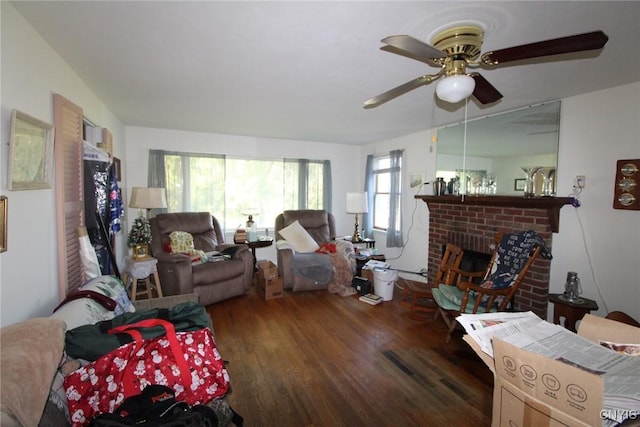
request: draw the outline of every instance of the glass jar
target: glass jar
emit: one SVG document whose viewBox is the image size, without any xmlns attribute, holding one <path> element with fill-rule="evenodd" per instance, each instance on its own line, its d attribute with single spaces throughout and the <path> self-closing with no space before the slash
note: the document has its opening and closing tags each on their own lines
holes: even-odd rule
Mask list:
<svg viewBox="0 0 640 427">
<path fill-rule="evenodd" d="M 564 295 L 567 300 L 572 301 L 580 301 L 580 295 L 582 291 L 580 284 L 580 280 L 576 272 L 568 272 L 566 281 L 565 286 L 565 290 Z"/>
<path fill-rule="evenodd" d="M 246 224 L 247 240 L 250 242 L 254 242 L 258 240 L 257 230 L 257 226 L 254 220 L 252 215 L 249 215 Z"/>
</svg>

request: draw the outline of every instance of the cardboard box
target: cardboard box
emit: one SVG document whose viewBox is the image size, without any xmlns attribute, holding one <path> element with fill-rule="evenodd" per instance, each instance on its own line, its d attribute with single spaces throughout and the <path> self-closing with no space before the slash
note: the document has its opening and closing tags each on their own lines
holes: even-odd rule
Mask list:
<svg viewBox="0 0 640 427">
<path fill-rule="evenodd" d="M 262 295 L 264 295 L 265 300 L 269 300 L 283 297 L 284 293 L 283 288 L 283 278 L 277 277 L 272 279 L 266 280 L 262 279 L 258 279 L 258 289 Z"/>
<path fill-rule="evenodd" d="M 258 272 L 258 277 L 259 281 L 270 280 L 274 279 L 278 277 L 278 270 L 276 265 L 272 262 L 268 260 L 261 260 L 257 262 Z"/>
<path fill-rule="evenodd" d="M 495 374 L 492 417 L 492 427 L 516 426 L 598 426 L 602 425 L 601 411 L 603 407 L 603 378 L 579 368 L 519 348 L 497 338 L 493 340 L 494 358 L 488 357 L 468 335 L 465 339 Z M 581 321 L 578 334 L 594 342 L 604 340 L 622 343 L 640 343 L 640 329 L 614 321 L 587 314 Z"/>
</svg>

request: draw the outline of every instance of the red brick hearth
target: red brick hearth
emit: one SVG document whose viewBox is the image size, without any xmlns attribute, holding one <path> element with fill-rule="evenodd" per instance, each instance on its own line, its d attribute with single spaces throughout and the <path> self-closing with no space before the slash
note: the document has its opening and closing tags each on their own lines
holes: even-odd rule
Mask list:
<svg viewBox="0 0 640 427">
<path fill-rule="evenodd" d="M 571 198 L 558 198 L 526 199 L 518 197 L 508 197 L 494 196 L 478 197 L 468 196 L 464 198 L 457 196 L 415 196 L 427 202 L 429 213 L 429 238 L 428 271 L 429 282 L 432 284 L 441 259 L 443 245 L 449 242 L 466 249 L 487 254 L 493 252 L 492 243 L 496 231 L 512 232 L 534 230 L 539 233 L 551 250 L 552 248 L 552 232 L 558 229 L 559 209 L 565 204 L 571 203 Z M 514 308 L 519 311 L 531 311 L 546 319 L 550 271 L 550 261 L 538 257 L 528 272 L 515 297 Z"/>
</svg>

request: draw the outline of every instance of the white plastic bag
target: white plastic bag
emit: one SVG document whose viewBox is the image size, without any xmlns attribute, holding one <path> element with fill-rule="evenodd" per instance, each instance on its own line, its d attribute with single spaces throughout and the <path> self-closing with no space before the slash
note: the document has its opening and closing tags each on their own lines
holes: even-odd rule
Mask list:
<svg viewBox="0 0 640 427">
<path fill-rule="evenodd" d="M 87 280 L 98 277 L 102 275 L 97 256 L 93 247 L 91 244 L 86 227 L 78 227 L 78 232 L 80 248 L 80 256 L 84 272 Z"/>
</svg>

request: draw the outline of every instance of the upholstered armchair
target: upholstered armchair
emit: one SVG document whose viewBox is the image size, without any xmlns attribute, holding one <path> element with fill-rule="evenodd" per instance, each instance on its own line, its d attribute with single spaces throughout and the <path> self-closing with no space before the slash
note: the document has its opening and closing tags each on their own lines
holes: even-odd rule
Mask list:
<svg viewBox="0 0 640 427">
<path fill-rule="evenodd" d="M 163 291 L 167 295 L 197 294 L 202 305 L 207 305 L 246 293 L 252 284 L 254 270 L 252 253 L 246 245 L 227 244 L 224 240 L 224 235 L 217 219 L 207 212 L 192 213 L 161 213 L 150 220 L 152 236 L 151 255 L 158 260 L 157 266 Z M 192 262 L 192 256 L 184 253 L 172 253 L 170 242 L 170 234 L 175 231 L 190 233 L 193 238 L 193 245 L 195 250 L 206 252 L 218 251 L 222 252 L 226 251 L 232 256 L 229 260 L 200 263 Z"/>
<path fill-rule="evenodd" d="M 294 274 L 294 257 L 297 251 L 288 245 L 285 237 L 280 234 L 280 231 L 292 225 L 297 221 L 302 228 L 306 231 L 312 240 L 312 242 L 317 247 L 332 241 L 336 234 L 335 227 L 335 218 L 332 214 L 324 210 L 287 210 L 276 217 L 275 226 L 278 270 L 279 274 L 283 279 L 284 289 L 298 291 L 302 290 L 323 289 L 327 288 L 328 284 L 319 284 L 300 275 Z"/>
</svg>

